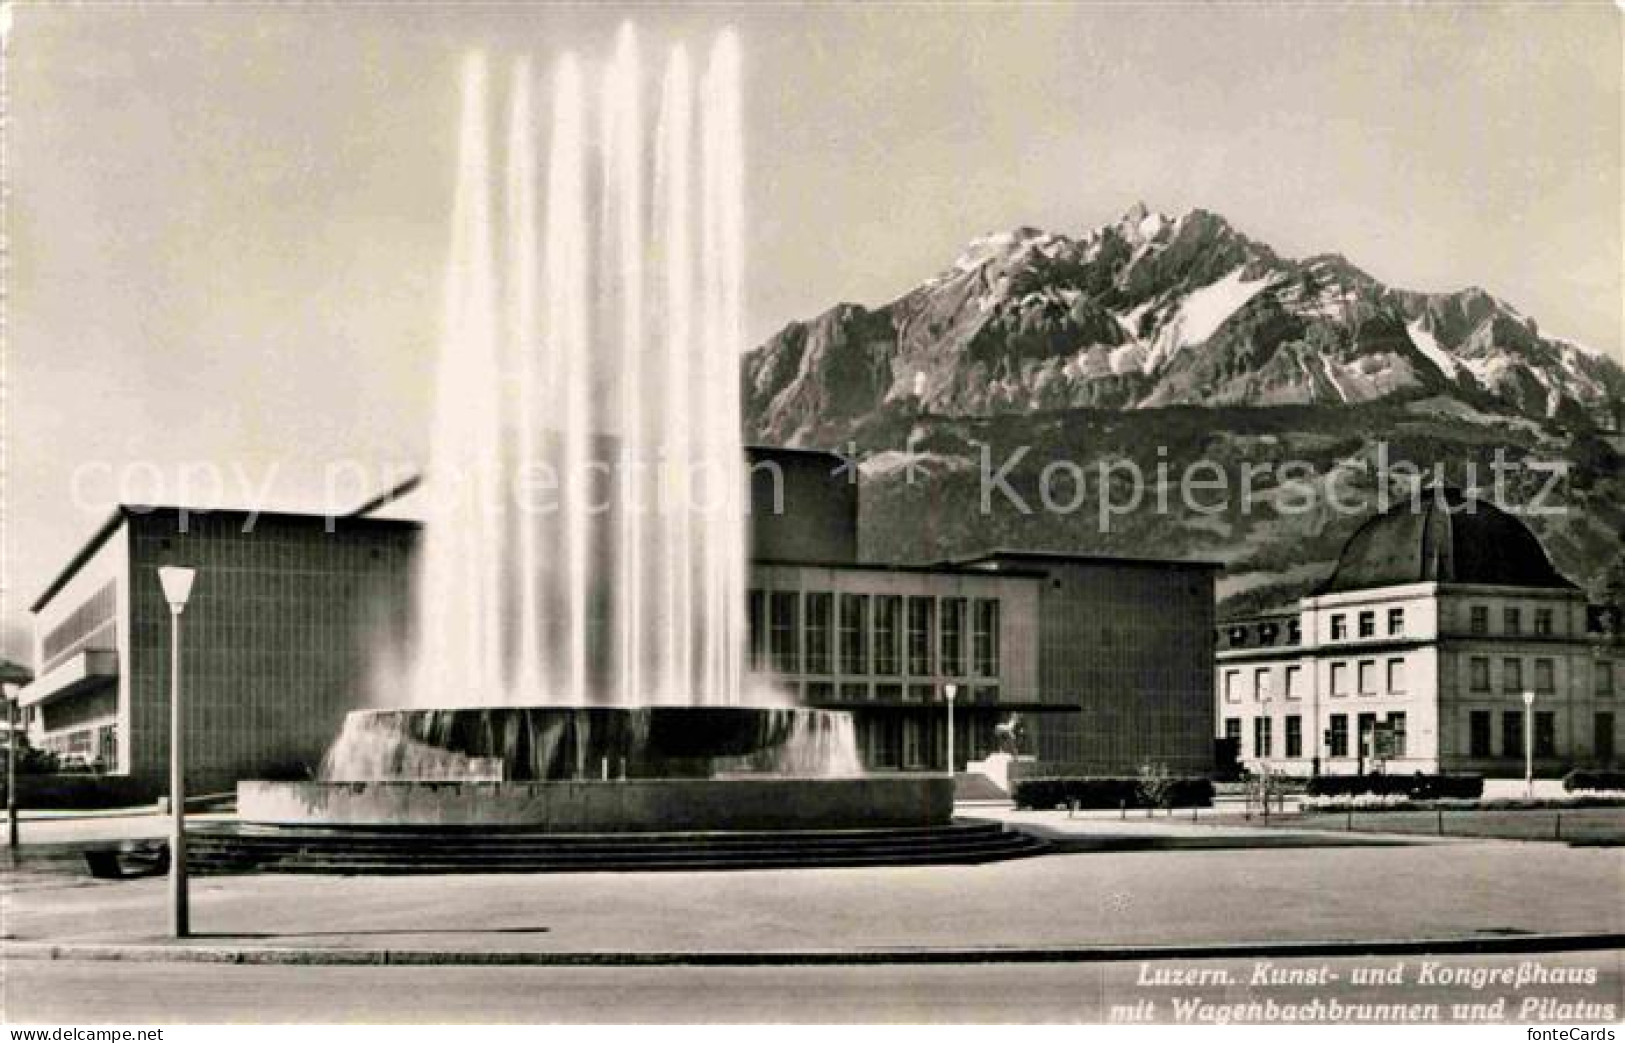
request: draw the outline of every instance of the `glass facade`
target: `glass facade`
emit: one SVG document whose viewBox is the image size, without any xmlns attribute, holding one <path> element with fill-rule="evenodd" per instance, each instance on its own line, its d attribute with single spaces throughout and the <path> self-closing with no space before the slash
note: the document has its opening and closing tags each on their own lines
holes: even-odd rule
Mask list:
<svg viewBox="0 0 1625 1043">
<path fill-rule="evenodd" d="M 840 598 L 841 613 L 840 624 L 840 667 L 843 674 L 865 674 L 869 672 L 868 633 L 869 596 L 860 594 L 842 594 Z"/>
<path fill-rule="evenodd" d="M 833 595 L 827 592 L 815 592 L 806 594 L 805 606 L 807 618 L 806 635 L 806 673 L 819 675 L 833 673 L 831 656 L 834 622 Z"/>
</svg>

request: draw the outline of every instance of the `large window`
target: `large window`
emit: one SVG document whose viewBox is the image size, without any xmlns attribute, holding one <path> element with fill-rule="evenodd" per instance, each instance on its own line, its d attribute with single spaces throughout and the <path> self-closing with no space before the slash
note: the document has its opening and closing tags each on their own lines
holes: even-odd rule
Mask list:
<svg viewBox="0 0 1625 1043">
<path fill-rule="evenodd" d="M 1469 714 L 1469 755 L 1476 758 L 1485 758 L 1493 755 L 1491 740 L 1492 726 L 1492 716 L 1489 710 L 1471 710 Z"/>
<path fill-rule="evenodd" d="M 1404 631 L 1404 608 L 1390 608 L 1387 613 L 1387 631 L 1389 636 L 1401 636 Z"/>
<path fill-rule="evenodd" d="M 1374 735 L 1376 730 L 1377 718 L 1376 713 L 1360 713 L 1357 719 L 1359 748 L 1362 756 L 1369 759 L 1374 754 Z"/>
<path fill-rule="evenodd" d="M 1227 703 L 1233 703 L 1238 702 L 1240 698 L 1238 689 L 1239 687 L 1240 671 L 1232 669 L 1225 672 L 1223 680 L 1224 698 Z"/>
<path fill-rule="evenodd" d="M 1404 658 L 1390 658 L 1387 662 L 1387 691 L 1391 693 L 1403 693 L 1406 689 L 1405 662 Z"/>
<path fill-rule="evenodd" d="M 1330 668 L 1330 680 L 1331 694 L 1335 697 L 1349 694 L 1349 664 L 1342 662 L 1334 662 Z"/>
<path fill-rule="evenodd" d="M 1503 689 L 1511 693 L 1523 690 L 1523 682 L 1522 663 L 1520 659 L 1507 657 L 1503 661 Z"/>
<path fill-rule="evenodd" d="M 1469 661 L 1469 689 L 1476 691 L 1488 691 L 1490 687 L 1490 678 L 1489 659 L 1485 657 L 1472 657 Z"/>
<path fill-rule="evenodd" d="M 1615 714 L 1610 711 L 1599 711 L 1594 714 L 1594 732 L 1593 747 L 1595 759 L 1605 765 L 1611 763 L 1615 756 L 1614 734 L 1615 730 Z"/>
<path fill-rule="evenodd" d="M 995 599 L 978 599 L 974 604 L 974 629 L 973 652 L 976 674 L 981 677 L 994 677 L 1000 674 L 1000 603 Z"/>
<path fill-rule="evenodd" d="M 1285 756 L 1289 758 L 1302 757 L 1302 717 L 1298 715 L 1290 715 L 1285 718 Z"/>
<path fill-rule="evenodd" d="M 968 609 L 968 602 L 963 598 L 944 598 L 941 604 L 941 651 L 942 673 L 954 677 L 966 676 L 965 640 Z"/>
<path fill-rule="evenodd" d="M 45 635 L 42 641 L 42 652 L 47 670 L 68 658 L 70 654 L 88 644 L 91 637 L 114 620 L 117 606 L 116 582 L 109 582 L 68 615 Z"/>
<path fill-rule="evenodd" d="M 1538 692 L 1549 693 L 1555 691 L 1555 665 L 1554 660 L 1547 658 L 1535 659 L 1534 668 L 1535 687 Z"/>
<path fill-rule="evenodd" d="M 1328 753 L 1331 758 L 1346 758 L 1349 754 L 1349 742 L 1348 717 L 1344 714 L 1335 714 L 1330 717 L 1330 726 L 1328 730 Z"/>
<path fill-rule="evenodd" d="M 783 674 L 799 673 L 800 665 L 799 628 L 799 592 L 775 592 L 770 595 L 771 652 L 774 669 Z"/>
<path fill-rule="evenodd" d="M 935 672 L 933 650 L 935 602 L 931 597 L 910 597 L 907 601 L 908 620 L 907 625 L 908 673 L 918 676 L 929 676 Z"/>
<path fill-rule="evenodd" d="M 1343 640 L 1348 636 L 1347 631 L 1347 624 L 1346 617 L 1342 614 L 1335 614 L 1331 616 L 1330 625 L 1331 640 Z"/>
<path fill-rule="evenodd" d="M 1285 697 L 1289 700 L 1297 700 L 1303 697 L 1303 682 L 1302 678 L 1303 670 L 1301 666 L 1290 665 L 1285 668 Z"/>
<path fill-rule="evenodd" d="M 1388 713 L 1387 721 L 1388 729 L 1391 736 L 1390 747 L 1390 755 L 1394 758 L 1404 758 L 1407 754 L 1406 714 L 1402 712 Z"/>
<path fill-rule="evenodd" d="M 1267 716 L 1254 717 L 1254 755 L 1258 757 L 1268 757 L 1272 755 L 1272 719 Z"/>
<path fill-rule="evenodd" d="M 922 721 L 911 717 L 902 721 L 902 754 L 903 766 L 907 768 L 917 768 L 924 766 L 924 747 L 922 739 Z"/>
<path fill-rule="evenodd" d="M 842 594 L 840 601 L 840 672 L 848 675 L 868 673 L 868 614 L 869 596 L 860 594 Z"/>
<path fill-rule="evenodd" d="M 1547 758 L 1556 756 L 1556 714 L 1552 711 L 1535 711 L 1533 724 L 1534 756 Z"/>
<path fill-rule="evenodd" d="M 1271 674 L 1270 668 L 1266 667 L 1255 668 L 1253 681 L 1254 697 L 1256 701 L 1266 701 L 1272 697 Z"/>
<path fill-rule="evenodd" d="M 748 664 L 751 669 L 759 671 L 767 668 L 766 647 L 768 630 L 766 616 L 766 600 L 764 592 L 759 590 L 750 590 L 748 594 L 747 604 L 748 630 Z"/>
<path fill-rule="evenodd" d="M 1503 633 L 1509 636 L 1516 636 L 1522 633 L 1522 616 L 1520 607 L 1506 606 L 1503 612 Z"/>
<path fill-rule="evenodd" d="M 1229 717 L 1224 719 L 1224 733 L 1226 738 L 1235 742 L 1237 755 L 1241 755 L 1242 727 L 1242 720 L 1238 717 Z"/>
<path fill-rule="evenodd" d="M 1376 693 L 1376 660 L 1361 660 L 1358 664 L 1358 689 L 1361 695 L 1370 695 Z"/>
<path fill-rule="evenodd" d="M 834 626 L 833 611 L 833 595 L 826 592 L 815 592 L 806 594 L 806 657 L 805 672 L 811 674 L 827 674 L 831 672 L 832 639 Z"/>
<path fill-rule="evenodd" d="M 1376 627 L 1374 610 L 1368 610 L 1358 613 L 1358 633 L 1361 638 L 1369 638 L 1375 636 Z"/>
<path fill-rule="evenodd" d="M 1550 608 L 1540 608 L 1535 610 L 1534 623 L 1534 631 L 1537 636 L 1552 636 L 1554 631 L 1554 611 Z"/>
<path fill-rule="evenodd" d="M 1602 660 L 1595 663 L 1595 692 L 1596 696 L 1610 697 L 1614 695 L 1615 689 L 1613 665 L 1611 661 Z"/>
<path fill-rule="evenodd" d="M 895 675 L 901 672 L 902 597 L 895 595 L 877 595 L 874 599 L 874 672 L 883 675 Z"/>
<path fill-rule="evenodd" d="M 1486 635 L 1488 631 L 1489 610 L 1487 606 L 1471 606 L 1470 611 L 1470 633 L 1474 635 Z"/>
<path fill-rule="evenodd" d="M 1510 710 L 1502 712 L 1502 755 L 1506 757 L 1520 757 L 1524 755 L 1524 724 L 1522 711 Z"/>
</svg>

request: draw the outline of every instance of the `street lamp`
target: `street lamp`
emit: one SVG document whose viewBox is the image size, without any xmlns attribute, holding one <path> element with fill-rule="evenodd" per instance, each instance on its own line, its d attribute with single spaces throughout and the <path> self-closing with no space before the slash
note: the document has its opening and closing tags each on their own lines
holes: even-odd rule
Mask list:
<svg viewBox="0 0 1625 1043">
<path fill-rule="evenodd" d="M 955 775 L 954 746 L 954 705 L 957 692 L 957 685 L 950 683 L 945 686 L 945 692 L 947 708 L 947 749 L 946 768 L 948 776 L 951 780 Z"/>
<path fill-rule="evenodd" d="M 172 616 L 170 668 L 171 675 L 170 784 L 171 824 L 169 873 L 171 897 L 172 933 L 177 939 L 189 935 L 189 917 L 186 874 L 184 757 L 180 673 L 180 638 L 181 616 L 186 606 L 195 578 L 195 569 L 171 566 L 158 569 L 159 579 Z"/>
<path fill-rule="evenodd" d="M 1532 746 L 1533 724 L 1533 713 L 1532 709 L 1536 695 L 1533 690 L 1526 690 L 1521 694 L 1525 706 L 1523 736 L 1524 741 L 1526 797 L 1532 799 L 1533 793 Z"/>
</svg>

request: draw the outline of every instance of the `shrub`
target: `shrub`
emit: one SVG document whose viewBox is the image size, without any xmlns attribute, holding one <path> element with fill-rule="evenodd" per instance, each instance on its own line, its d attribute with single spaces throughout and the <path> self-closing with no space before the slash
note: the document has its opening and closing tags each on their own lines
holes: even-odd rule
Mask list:
<svg viewBox="0 0 1625 1043">
<path fill-rule="evenodd" d="M 1574 769 L 1564 776 L 1563 785 L 1566 792 L 1585 791 L 1602 791 L 1625 790 L 1625 770 L 1617 769 Z"/>
<path fill-rule="evenodd" d="M 1145 778 L 1120 776 L 1116 777 L 1055 777 L 1017 780 L 1012 797 L 1018 808 L 1045 809 L 1069 805 L 1075 801 L 1081 809 L 1127 808 L 1212 806 L 1214 791 L 1212 780 L 1203 777 L 1161 776 L 1148 786 Z"/>
<path fill-rule="evenodd" d="M 1474 775 L 1431 775 L 1417 773 L 1413 775 L 1326 775 L 1309 779 L 1305 787 L 1305 795 L 1311 797 L 1339 797 L 1348 798 L 1365 795 L 1384 797 L 1402 797 L 1410 800 L 1477 799 L 1483 795 L 1483 777 Z"/>
</svg>

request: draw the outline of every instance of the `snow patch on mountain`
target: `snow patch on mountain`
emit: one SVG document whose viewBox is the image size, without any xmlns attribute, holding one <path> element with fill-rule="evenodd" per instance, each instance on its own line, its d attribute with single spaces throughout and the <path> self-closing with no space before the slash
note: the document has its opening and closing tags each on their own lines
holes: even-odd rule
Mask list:
<svg viewBox="0 0 1625 1043">
<path fill-rule="evenodd" d="M 1459 367 L 1456 359 L 1442 348 L 1432 333 L 1426 329 L 1420 318 L 1409 323 L 1406 328 L 1411 340 L 1422 353 L 1439 368 L 1446 377 L 1454 379 L 1459 375 Z"/>
<path fill-rule="evenodd" d="M 1244 266 L 1239 268 L 1213 283 L 1190 292 L 1166 325 L 1174 331 L 1174 350 L 1201 344 L 1210 338 L 1222 324 L 1268 286 L 1272 280 L 1269 276 L 1250 281 L 1244 277 Z"/>
</svg>

